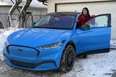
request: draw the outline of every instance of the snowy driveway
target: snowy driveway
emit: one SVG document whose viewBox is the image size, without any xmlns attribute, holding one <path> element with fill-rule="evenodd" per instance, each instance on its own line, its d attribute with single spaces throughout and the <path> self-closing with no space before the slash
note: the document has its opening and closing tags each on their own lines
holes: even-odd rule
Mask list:
<svg viewBox="0 0 116 77">
<path fill-rule="evenodd" d="M 114 73 L 116 72 L 116 50 L 113 50 L 113 49 L 108 53 L 96 54 L 92 55 L 88 55 L 88 58 L 82 59 L 84 58 L 76 58 L 75 65 L 74 63 L 74 68 L 68 73 L 62 73 L 57 71 L 53 71 L 37 72 L 29 71 L 20 69 L 12 68 L 8 66 L 3 62 L 0 62 L 0 77 L 116 77 Z"/>
</svg>

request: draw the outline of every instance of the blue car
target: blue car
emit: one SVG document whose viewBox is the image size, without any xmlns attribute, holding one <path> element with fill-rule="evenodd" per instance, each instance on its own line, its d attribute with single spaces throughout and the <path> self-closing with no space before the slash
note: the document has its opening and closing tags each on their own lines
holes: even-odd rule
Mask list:
<svg viewBox="0 0 116 77">
<path fill-rule="evenodd" d="M 76 21 L 78 18 L 80 14 L 79 13 L 71 12 L 58 12 L 54 13 L 50 13 L 46 15 L 33 24 L 32 27 L 23 29 L 15 32 L 8 36 L 7 40 L 5 43 L 5 47 L 3 51 L 3 53 L 5 58 L 4 62 L 10 66 L 23 69 L 37 71 L 53 70 L 58 69 L 62 71 L 62 72 L 66 72 L 70 71 L 73 67 L 76 55 L 83 55 L 85 58 L 87 54 L 91 52 L 95 53 L 101 51 L 99 52 L 104 52 L 109 51 L 110 46 L 111 26 L 111 14 L 103 14 L 97 15 L 88 21 L 80 28 L 78 28 L 78 23 L 76 23 Z"/>
</svg>

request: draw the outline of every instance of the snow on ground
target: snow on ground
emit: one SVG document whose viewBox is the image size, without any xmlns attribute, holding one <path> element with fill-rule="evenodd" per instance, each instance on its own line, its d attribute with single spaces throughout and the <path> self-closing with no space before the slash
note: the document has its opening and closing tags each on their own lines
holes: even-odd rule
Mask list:
<svg viewBox="0 0 116 77">
<path fill-rule="evenodd" d="M 107 53 L 97 54 L 92 55 L 88 55 L 88 58 L 82 59 L 84 58 L 76 58 L 75 62 L 74 67 L 70 72 L 66 73 L 57 72 L 53 71 L 43 72 L 39 72 L 35 73 L 31 71 L 22 70 L 13 68 L 7 67 L 6 66 L 0 67 L 0 71 L 2 70 L 2 72 L 0 72 L 0 76 L 1 77 L 9 77 L 9 75 L 12 75 L 12 77 L 20 76 L 21 77 L 111 77 L 114 72 L 116 72 L 116 49 L 115 51 L 116 47 L 116 40 L 111 40 L 111 52 Z M 6 37 L 10 34 L 15 31 L 14 29 L 10 29 L 5 32 L 1 34 L 0 35 L 0 44 L 1 50 L 3 49 L 4 45 L 3 45 L 6 40 Z M 2 52 L 0 52 L 0 58 L 3 59 Z M 6 70 L 7 72 L 7 73 L 5 72 Z M 30 74 L 27 74 L 28 73 Z"/>
<path fill-rule="evenodd" d="M 110 43 L 110 48 L 112 49 L 116 49 L 116 40 L 111 40 Z"/>
<path fill-rule="evenodd" d="M 79 77 L 111 77 L 111 76 L 113 72 L 113 70 L 116 70 L 115 66 L 116 68 L 116 58 L 115 60 L 116 56 L 115 52 L 116 53 L 115 51 L 114 51 L 111 52 L 102 54 L 97 54 L 88 56 L 88 58 L 86 59 L 78 59 L 80 60 L 76 62 L 78 63 L 77 66 L 78 64 L 82 66 L 80 67 L 83 67 L 83 70 L 81 72 L 77 72 L 76 76 Z"/>
<path fill-rule="evenodd" d="M 30 71 L 19 69 L 9 67 L 5 64 L 3 62 L 1 63 L 0 61 L 0 66 L 2 65 L 2 67 L 0 67 L 0 73 L 0 77 L 10 77 L 8 76 L 13 77 L 113 77 L 111 76 L 115 73 L 113 72 L 116 72 L 116 50 L 110 50 L 112 51 L 108 53 L 96 54 L 92 55 L 88 55 L 88 58 L 82 59 L 84 58 L 76 58 L 73 69 L 70 72 L 66 73 L 62 73 L 57 71 L 53 71 L 37 72 Z"/>
</svg>

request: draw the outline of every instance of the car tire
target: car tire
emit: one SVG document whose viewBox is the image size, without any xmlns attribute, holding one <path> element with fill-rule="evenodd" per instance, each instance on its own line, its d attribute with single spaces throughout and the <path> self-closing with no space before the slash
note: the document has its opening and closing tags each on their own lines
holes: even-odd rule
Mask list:
<svg viewBox="0 0 116 77">
<path fill-rule="evenodd" d="M 65 72 L 65 73 L 70 71 L 73 67 L 75 59 L 75 54 L 76 56 L 75 51 L 75 50 L 73 46 L 72 45 L 68 45 L 65 49 L 63 54 L 62 55 L 60 66 L 60 70 L 61 72 Z"/>
<path fill-rule="evenodd" d="M 82 56 L 83 58 L 87 58 L 87 54 L 83 54 Z"/>
</svg>

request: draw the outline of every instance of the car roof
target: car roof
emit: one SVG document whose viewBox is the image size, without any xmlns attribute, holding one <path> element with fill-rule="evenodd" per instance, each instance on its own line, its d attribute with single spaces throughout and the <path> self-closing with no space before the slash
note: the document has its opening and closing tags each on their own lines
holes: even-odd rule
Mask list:
<svg viewBox="0 0 116 77">
<path fill-rule="evenodd" d="M 77 12 L 53 12 L 51 13 L 46 14 L 49 15 L 56 15 L 60 14 L 67 15 L 77 15 L 79 13 Z"/>
</svg>

